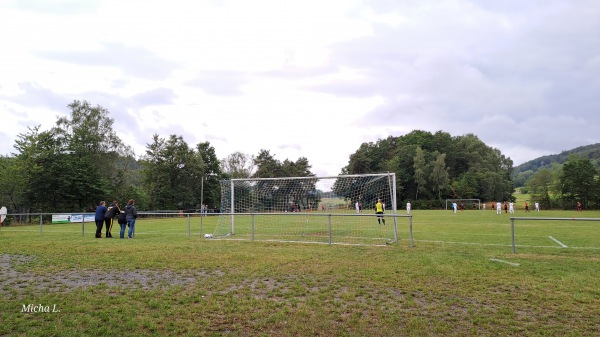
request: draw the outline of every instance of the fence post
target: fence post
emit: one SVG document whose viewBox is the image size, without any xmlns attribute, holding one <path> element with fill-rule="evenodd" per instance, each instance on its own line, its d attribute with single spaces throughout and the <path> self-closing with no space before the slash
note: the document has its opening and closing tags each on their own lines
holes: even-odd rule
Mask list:
<svg viewBox="0 0 600 337">
<path fill-rule="evenodd" d="M 84 218 L 85 218 L 85 214 L 82 214 L 82 237 L 86 236 L 84 234 L 85 223 Z"/>
<path fill-rule="evenodd" d="M 254 241 L 255 231 L 255 215 L 256 214 L 252 213 L 251 218 L 251 241 Z"/>
<path fill-rule="evenodd" d="M 397 219 L 397 215 L 394 214 L 394 242 L 399 243 L 398 238 L 398 228 Z"/>
<path fill-rule="evenodd" d="M 189 213 L 187 216 L 188 224 L 188 239 L 190 239 L 191 231 L 191 221 Z"/>
<path fill-rule="evenodd" d="M 413 242 L 413 225 L 412 218 L 413 220 L 412 214 L 409 219 L 409 228 L 410 242 L 410 246 L 412 249 L 414 245 Z"/>
<path fill-rule="evenodd" d="M 514 218 L 512 218 L 510 219 L 511 223 L 511 230 L 512 248 L 512 253 L 516 253 L 515 238 L 514 220 Z"/>
<path fill-rule="evenodd" d="M 332 236 L 331 219 L 332 214 L 328 214 L 328 232 L 329 240 L 329 244 L 332 244 Z"/>
<path fill-rule="evenodd" d="M 40 212 L 40 236 L 42 236 L 42 232 L 43 218 L 42 214 Z"/>
</svg>

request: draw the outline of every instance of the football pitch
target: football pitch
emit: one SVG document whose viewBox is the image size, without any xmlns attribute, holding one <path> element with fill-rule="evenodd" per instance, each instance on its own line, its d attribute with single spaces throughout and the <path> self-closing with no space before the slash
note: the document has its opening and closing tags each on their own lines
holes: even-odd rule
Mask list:
<svg viewBox="0 0 600 337">
<path fill-rule="evenodd" d="M 434 335 L 591 336 L 600 334 L 600 289 L 597 285 L 600 274 L 600 221 L 600 212 L 548 211 L 514 214 L 520 218 L 511 225 L 510 214 L 489 211 L 413 211 L 412 218 L 398 216 L 396 242 L 392 217 L 386 217 L 386 226 L 380 225 L 374 216 L 354 216 L 350 211 L 330 217 L 325 214 L 266 215 L 236 219 L 234 235 L 204 239 L 205 233 L 217 233 L 224 225 L 214 216 L 200 217 L 196 214 L 138 218 L 135 239 L 118 239 L 120 227 L 116 223 L 112 230 L 113 239 L 94 239 L 95 225 L 91 223 L 50 224 L 31 222 L 26 225 L 13 225 L 0 228 L 0 292 L 0 335 L 46 336 L 51 335 L 235 335 L 316 336 L 395 335 L 424 336 Z M 527 220 L 526 217 L 544 217 L 556 220 Z"/>
</svg>

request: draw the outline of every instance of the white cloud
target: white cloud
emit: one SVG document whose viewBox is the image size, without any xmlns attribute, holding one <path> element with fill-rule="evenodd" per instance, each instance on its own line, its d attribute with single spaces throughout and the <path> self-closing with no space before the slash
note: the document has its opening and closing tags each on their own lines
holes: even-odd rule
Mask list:
<svg viewBox="0 0 600 337">
<path fill-rule="evenodd" d="M 5 52 L 0 54 L 1 155 L 13 152 L 14 138 L 31 126 L 52 127 L 58 115 L 68 114 L 66 105 L 74 99 L 87 100 L 111 110 L 117 133 L 141 155 L 153 135 L 182 135 L 191 146 L 209 140 L 221 158 L 237 150 L 253 155 L 266 148 L 280 160 L 307 157 L 316 174 L 337 175 L 361 143 L 404 134 L 416 129 L 434 132 L 440 130 L 456 135 L 473 133 L 518 164 L 538 156 L 599 142 L 600 74 L 600 5 L 595 1 L 423 1 L 211 1 L 38 1 L 31 0 L 0 3 L 0 30 Z"/>
</svg>

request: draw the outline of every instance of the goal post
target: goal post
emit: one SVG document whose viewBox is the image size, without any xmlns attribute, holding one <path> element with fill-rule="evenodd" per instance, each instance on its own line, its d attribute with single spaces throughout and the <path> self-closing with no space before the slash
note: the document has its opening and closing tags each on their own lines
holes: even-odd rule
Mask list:
<svg viewBox="0 0 600 337">
<path fill-rule="evenodd" d="M 375 173 L 371 174 L 344 175 L 320 177 L 249 178 L 221 180 L 221 205 L 220 214 L 213 237 L 227 237 L 289 241 L 293 240 L 310 241 L 323 241 L 326 232 L 329 242 L 334 234 L 333 240 L 354 241 L 384 240 L 388 243 L 397 239 L 395 173 Z M 375 216 L 375 205 L 379 199 L 385 206 L 387 215 L 383 219 L 387 220 L 386 226 L 380 224 Z"/>
<path fill-rule="evenodd" d="M 456 202 L 459 210 L 464 203 L 464 208 L 465 210 L 474 209 L 480 210 L 481 208 L 481 200 L 479 199 L 465 199 L 460 198 L 456 199 L 446 199 L 445 202 L 445 210 L 452 209 L 452 205 L 455 201 Z"/>
</svg>

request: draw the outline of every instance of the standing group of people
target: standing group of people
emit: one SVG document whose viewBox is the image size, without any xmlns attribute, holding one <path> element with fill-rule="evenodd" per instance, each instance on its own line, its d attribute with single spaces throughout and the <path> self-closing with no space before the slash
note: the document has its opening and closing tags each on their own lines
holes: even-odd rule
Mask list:
<svg viewBox="0 0 600 337">
<path fill-rule="evenodd" d="M 504 202 L 503 206 L 501 202 L 496 202 L 496 208 L 492 207 L 492 210 L 496 209 L 496 214 L 501 214 L 502 212 L 502 208 L 504 208 L 504 212 L 506 213 L 515 214 L 515 210 L 514 203 L 512 202 L 508 202 L 510 203 Z M 525 202 L 524 206 L 525 212 L 530 212 L 529 207 L 529 203 Z M 539 203 L 535 201 L 535 210 L 539 212 L 540 208 L 539 207 Z"/>
<path fill-rule="evenodd" d="M 133 238 L 135 224 L 137 217 L 137 210 L 134 199 L 130 199 L 123 210 L 120 209 L 118 201 L 113 201 L 111 205 L 107 207 L 105 201 L 100 202 L 96 209 L 95 216 L 96 229 L 95 238 L 102 238 L 102 231 L 105 226 L 105 238 L 112 238 L 112 228 L 115 217 L 120 226 L 120 238 L 124 238 L 125 234 L 125 230 L 128 225 L 129 229 L 127 234 L 129 239 Z"/>
<path fill-rule="evenodd" d="M 362 203 L 361 203 L 357 201 L 355 204 L 355 207 L 356 213 L 361 213 L 362 211 Z"/>
</svg>

